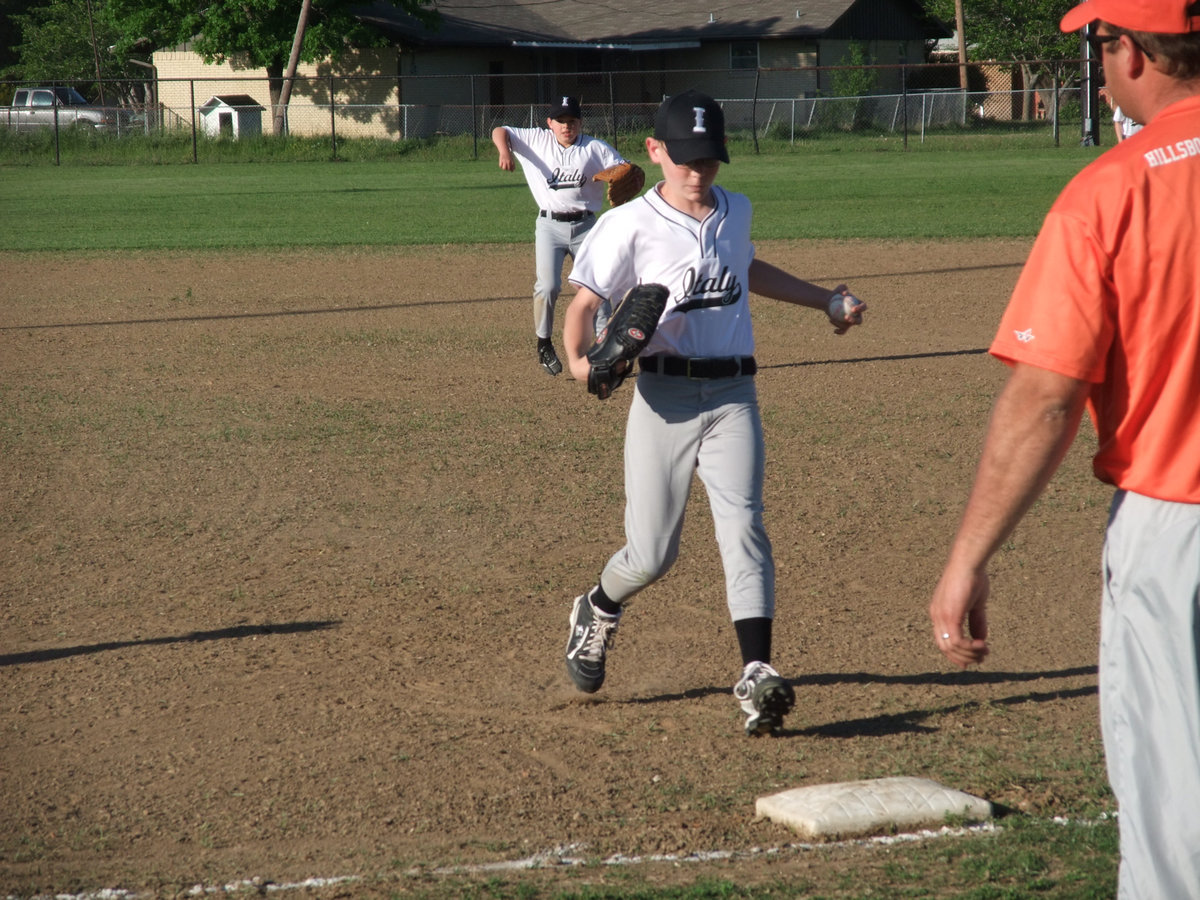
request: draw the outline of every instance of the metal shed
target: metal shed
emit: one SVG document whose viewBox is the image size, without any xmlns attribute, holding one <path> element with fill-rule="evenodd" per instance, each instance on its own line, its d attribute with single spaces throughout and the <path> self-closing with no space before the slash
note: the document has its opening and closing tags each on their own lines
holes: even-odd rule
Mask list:
<svg viewBox="0 0 1200 900">
<path fill-rule="evenodd" d="M 265 108 L 247 94 L 237 95 L 215 95 L 199 107 L 203 130 L 207 136 L 215 138 L 226 137 L 237 139 L 244 137 L 257 137 L 262 135 L 262 114 Z"/>
</svg>

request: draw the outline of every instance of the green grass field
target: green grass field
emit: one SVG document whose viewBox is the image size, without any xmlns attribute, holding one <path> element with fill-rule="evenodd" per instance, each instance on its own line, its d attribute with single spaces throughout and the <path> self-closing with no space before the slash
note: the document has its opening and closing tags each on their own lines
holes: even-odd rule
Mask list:
<svg viewBox="0 0 1200 900">
<path fill-rule="evenodd" d="M 499 171 L 489 146 L 477 161 L 406 157 L 387 160 L 68 166 L 0 164 L 0 246 L 4 251 L 99 254 L 133 251 L 193 251 L 530 243 L 534 208 L 521 175 Z M 756 155 L 740 146 L 719 180 L 728 188 L 748 194 L 756 205 L 755 236 L 760 239 L 932 240 L 1032 236 L 1061 187 L 1100 152 L 1100 148 L 1057 148 L 946 153 L 793 152 Z M 824 897 L 1094 898 L 1113 897 L 1116 877 L 1116 824 L 1112 818 L 1066 823 L 1026 820 L 1014 815 L 997 832 L 973 838 L 923 842 L 889 849 L 885 882 L 811 886 L 783 883 L 750 890 L 728 880 L 676 889 L 639 885 L 618 891 L 589 889 L 552 896 L 669 898 Z M 452 885 L 464 897 L 547 897 L 532 885 L 514 889 L 511 883 Z M 1101 797 L 1107 789 L 1100 761 L 1075 761 Z M 951 892 L 945 885 L 947 869 L 973 888 Z"/>
<path fill-rule="evenodd" d="M 492 153 L 468 162 L 411 158 L 384 161 L 115 166 L 0 166 L 0 248 L 21 251 L 80 251 L 240 249 L 531 242 L 533 205 L 521 174 L 499 171 Z M 736 147 L 719 181 L 728 188 L 748 194 L 755 203 L 755 239 L 933 239 L 1032 236 L 1060 188 L 1098 153 L 1098 148 L 943 153 L 795 152 L 760 156 Z"/>
</svg>

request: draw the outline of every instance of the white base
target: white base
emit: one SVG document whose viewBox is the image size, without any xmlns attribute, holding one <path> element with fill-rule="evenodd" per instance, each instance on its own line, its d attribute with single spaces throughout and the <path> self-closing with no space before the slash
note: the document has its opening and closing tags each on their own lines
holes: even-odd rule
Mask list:
<svg viewBox="0 0 1200 900">
<path fill-rule="evenodd" d="M 909 777 L 894 777 L 881 779 L 827 784 L 793 789 L 758 798 L 756 805 L 756 815 L 783 824 L 808 837 L 832 837 L 882 833 L 904 827 L 941 826 L 949 814 L 967 822 L 984 821 L 992 816 L 992 805 L 987 801 L 963 792 L 947 788 L 931 780 Z"/>
</svg>

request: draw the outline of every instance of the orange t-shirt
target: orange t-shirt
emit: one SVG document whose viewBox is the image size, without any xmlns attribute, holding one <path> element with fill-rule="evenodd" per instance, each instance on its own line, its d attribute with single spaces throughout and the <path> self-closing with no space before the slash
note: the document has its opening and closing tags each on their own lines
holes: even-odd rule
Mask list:
<svg viewBox="0 0 1200 900">
<path fill-rule="evenodd" d="M 989 352 L 1002 360 L 1029 364 L 1092 383 L 1088 407 L 1098 433 L 1099 447 L 1093 463 L 1096 477 L 1121 488 L 1169 501 L 1200 503 L 1200 95 L 1166 107 L 1137 134 L 1103 154 L 1068 183 L 1049 212 L 1015 288 Z"/>
</svg>

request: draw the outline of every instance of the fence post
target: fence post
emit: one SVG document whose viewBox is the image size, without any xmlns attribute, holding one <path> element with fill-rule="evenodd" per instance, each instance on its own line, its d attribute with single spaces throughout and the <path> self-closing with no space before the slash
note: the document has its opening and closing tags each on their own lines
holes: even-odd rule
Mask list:
<svg viewBox="0 0 1200 900">
<path fill-rule="evenodd" d="M 194 79 L 189 79 L 190 102 L 191 118 L 192 143 L 193 157 L 193 164 L 198 163 L 197 146 L 197 130 Z"/>
<path fill-rule="evenodd" d="M 332 72 L 329 73 L 328 81 L 331 133 L 332 157 L 335 161 L 338 157 L 336 130 L 335 103 L 334 92 L 334 81 Z"/>
<path fill-rule="evenodd" d="M 401 129 L 401 139 L 406 140 L 411 139 L 411 128 L 409 118 L 409 113 L 411 104 L 407 102 L 410 93 L 405 88 L 403 79 L 397 91 L 397 100 L 398 124 Z"/>
<path fill-rule="evenodd" d="M 1060 144 L 1059 103 L 1059 72 L 1056 64 L 1052 80 L 1053 97 L 1052 108 L 1052 130 L 1054 146 L 1059 148 Z"/>
<path fill-rule="evenodd" d="M 476 95 L 476 79 L 475 75 L 469 75 L 471 108 L 471 113 L 473 144 L 473 159 L 478 159 L 479 123 Z"/>
<path fill-rule="evenodd" d="M 754 85 L 752 103 L 752 131 L 754 138 L 755 155 L 759 155 L 759 139 L 757 127 L 757 111 L 759 88 L 761 73 L 761 67 L 756 67 L 756 75 Z"/>
<path fill-rule="evenodd" d="M 907 88 L 906 65 L 902 63 L 901 68 L 902 108 L 903 126 L 902 124 L 903 142 L 902 146 L 904 150 L 908 150 L 908 131 L 907 126 L 908 116 L 907 101 L 908 99 Z"/>
<path fill-rule="evenodd" d="M 60 146 L 60 133 L 59 110 L 58 98 L 55 92 L 53 98 L 54 130 L 55 160 L 55 165 L 59 166 L 61 161 Z"/>
<path fill-rule="evenodd" d="M 618 133 L 616 111 L 614 89 L 613 73 L 610 71 L 608 77 L 609 100 L 611 123 L 611 132 L 610 143 L 614 148 L 618 148 Z"/>
</svg>

